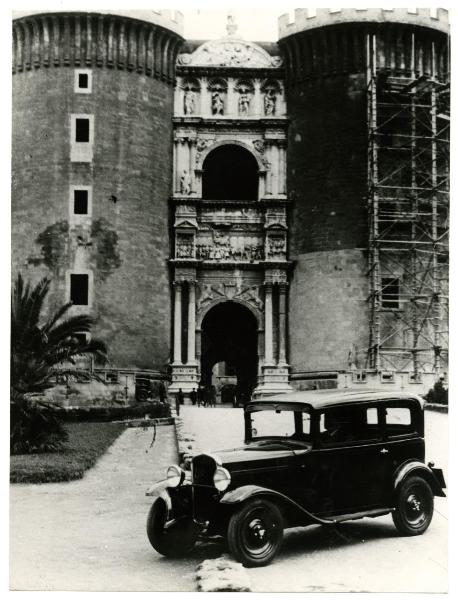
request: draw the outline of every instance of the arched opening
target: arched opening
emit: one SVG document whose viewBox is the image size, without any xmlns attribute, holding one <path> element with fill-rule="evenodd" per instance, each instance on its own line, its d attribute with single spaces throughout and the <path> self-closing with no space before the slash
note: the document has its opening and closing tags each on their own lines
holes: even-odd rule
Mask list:
<svg viewBox="0 0 458 600">
<path fill-rule="evenodd" d="M 258 200 L 258 165 L 256 160 L 250 152 L 241 146 L 230 144 L 219 147 L 209 153 L 203 164 L 202 193 L 204 199 L 211 200 Z"/>
<path fill-rule="evenodd" d="M 207 386 L 214 385 L 218 394 L 223 401 L 231 401 L 233 393 L 236 389 L 239 401 L 246 401 L 250 396 L 257 383 L 257 324 L 256 319 L 251 311 L 242 305 L 232 301 L 228 301 L 215 305 L 205 316 L 202 323 L 202 342 L 201 371 L 202 385 Z"/>
</svg>

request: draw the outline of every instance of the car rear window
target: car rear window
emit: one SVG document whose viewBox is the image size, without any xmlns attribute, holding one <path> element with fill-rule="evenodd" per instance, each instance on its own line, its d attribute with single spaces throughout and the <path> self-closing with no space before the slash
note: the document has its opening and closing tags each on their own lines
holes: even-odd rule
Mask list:
<svg viewBox="0 0 458 600">
<path fill-rule="evenodd" d="M 407 407 L 388 407 L 385 409 L 386 413 L 386 431 L 388 436 L 393 436 L 407 434 L 414 432 L 415 428 L 412 417 L 411 409 Z"/>
</svg>

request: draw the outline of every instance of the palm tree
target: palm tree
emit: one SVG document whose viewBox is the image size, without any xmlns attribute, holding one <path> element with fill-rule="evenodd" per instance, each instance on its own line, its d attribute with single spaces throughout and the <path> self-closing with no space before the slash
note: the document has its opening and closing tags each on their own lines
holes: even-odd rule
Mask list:
<svg viewBox="0 0 458 600">
<path fill-rule="evenodd" d="M 64 430 L 54 411 L 43 401 L 31 399 L 54 385 L 56 375 L 69 372 L 77 357 L 90 355 L 105 359 L 107 350 L 104 342 L 94 339 L 88 341 L 82 340 L 81 333 L 89 333 L 94 322 L 91 316 L 85 315 L 67 316 L 71 303 L 64 304 L 56 313 L 46 320 L 41 317 L 51 281 L 44 277 L 35 287 L 24 283 L 22 276 L 18 274 L 12 294 L 11 338 L 11 449 L 14 453 L 56 449 L 65 437 Z"/>
</svg>

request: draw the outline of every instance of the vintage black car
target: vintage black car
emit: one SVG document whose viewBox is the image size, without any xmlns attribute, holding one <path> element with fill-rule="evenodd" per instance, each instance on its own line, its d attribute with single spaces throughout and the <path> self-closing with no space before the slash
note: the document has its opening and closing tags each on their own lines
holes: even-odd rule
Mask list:
<svg viewBox="0 0 458 600">
<path fill-rule="evenodd" d="M 190 551 L 198 538 L 204 536 L 224 536 L 234 557 L 248 567 L 267 565 L 281 548 L 284 528 L 314 524 L 331 525 L 345 521 L 391 514 L 395 525 L 401 535 L 411 536 L 424 533 L 431 522 L 435 496 L 444 496 L 445 481 L 441 470 L 425 464 L 424 421 L 423 402 L 419 397 L 406 393 L 332 391 L 296 392 L 252 401 L 245 406 L 245 444 L 238 448 L 193 456 L 189 470 L 174 465 L 167 470 L 167 479 L 152 486 L 146 494 L 155 497 L 147 519 L 147 535 L 154 549 L 165 556 L 178 556 Z"/>
</svg>

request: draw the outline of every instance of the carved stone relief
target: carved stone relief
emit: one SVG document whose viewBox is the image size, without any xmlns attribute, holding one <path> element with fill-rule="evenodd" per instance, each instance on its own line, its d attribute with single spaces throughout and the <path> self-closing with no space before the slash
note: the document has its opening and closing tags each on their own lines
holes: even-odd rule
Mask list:
<svg viewBox="0 0 458 600">
<path fill-rule="evenodd" d="M 201 158 L 202 153 L 210 146 L 212 145 L 213 141 L 213 140 L 201 138 L 197 138 L 196 148 L 197 152 L 196 155 L 196 162 L 199 162 Z"/>
<path fill-rule="evenodd" d="M 206 209 L 202 209 L 199 214 L 199 220 L 203 223 L 227 224 L 252 223 L 260 224 L 262 217 L 261 211 L 255 209 L 243 208 L 232 208 L 220 207 L 222 208 Z"/>
<path fill-rule="evenodd" d="M 191 233 L 177 233 L 176 238 L 176 258 L 181 259 L 190 259 L 194 258 L 195 253 L 194 248 L 194 235 Z"/>
<path fill-rule="evenodd" d="M 264 254 L 263 244 L 260 235 L 242 235 L 230 234 L 224 231 L 212 230 L 211 235 L 201 235 L 198 240 L 196 246 L 196 258 L 203 260 L 228 261 L 250 261 L 250 262 L 263 260 Z"/>
<path fill-rule="evenodd" d="M 276 112 L 277 97 L 276 93 L 273 89 L 269 88 L 264 92 L 264 112 L 265 116 L 275 116 Z"/>
<path fill-rule="evenodd" d="M 264 305 L 260 295 L 260 287 L 256 285 L 248 286 L 244 285 L 240 282 L 223 282 L 215 284 L 202 284 L 200 296 L 196 307 L 200 311 L 208 304 L 219 298 L 223 298 L 230 300 L 240 299 L 256 307 L 257 309 L 262 311 Z"/>
<path fill-rule="evenodd" d="M 178 59 L 178 64 L 183 65 L 205 66 L 244 67 L 252 68 L 253 67 L 275 68 L 281 66 L 282 62 L 282 58 L 278 56 L 271 56 L 261 47 L 253 43 L 238 39 L 230 40 L 226 39 L 207 42 L 198 47 L 192 54 L 186 53 L 181 54 Z"/>
<path fill-rule="evenodd" d="M 277 283 L 288 284 L 287 271 L 280 269 L 267 269 L 265 275 L 265 283 L 273 283 L 271 284 Z"/>
<path fill-rule="evenodd" d="M 184 91 L 184 96 L 183 100 L 184 104 L 183 110 L 185 115 L 193 115 L 195 112 L 196 97 L 196 93 L 192 89 L 188 89 Z"/>
<path fill-rule="evenodd" d="M 266 212 L 266 227 L 279 226 L 283 228 L 287 228 L 286 217 L 286 212 L 285 208 L 269 208 Z"/>
<path fill-rule="evenodd" d="M 269 235 L 266 239 L 266 249 L 267 259 L 283 260 L 286 259 L 286 239 L 285 235 Z"/>
<path fill-rule="evenodd" d="M 255 140 L 254 142 L 253 140 L 253 145 L 256 151 L 261 154 L 264 154 L 265 150 L 265 144 L 263 140 Z"/>
<path fill-rule="evenodd" d="M 191 192 L 191 179 L 189 174 L 187 170 L 183 170 L 180 179 L 180 193 L 183 195 L 189 195 Z"/>
</svg>

